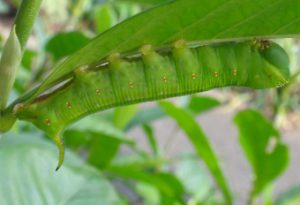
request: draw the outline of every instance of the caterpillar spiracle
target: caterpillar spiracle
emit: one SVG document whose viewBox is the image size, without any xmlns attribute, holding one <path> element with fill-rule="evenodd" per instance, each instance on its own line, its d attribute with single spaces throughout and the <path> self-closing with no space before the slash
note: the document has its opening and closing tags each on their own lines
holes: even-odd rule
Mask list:
<svg viewBox="0 0 300 205">
<path fill-rule="evenodd" d="M 252 41 L 218 43 L 211 45 L 199 45 L 179 40 L 170 46 L 161 48 L 155 48 L 150 45 L 143 46 L 138 52 L 126 54 L 115 53 L 108 56 L 105 60 L 78 67 L 70 78 L 46 91 L 31 102 L 20 102 L 14 106 L 14 112 L 18 119 L 29 121 L 47 133 L 58 145 L 60 153 L 58 168 L 62 165 L 64 154 L 63 142 L 61 136 L 64 128 L 73 122 L 87 115 L 106 109 L 118 106 L 190 94 L 226 86 L 240 86 L 258 89 L 284 86 L 287 82 L 289 63 L 288 56 L 281 47 L 273 42 L 252 40 Z"/>
</svg>

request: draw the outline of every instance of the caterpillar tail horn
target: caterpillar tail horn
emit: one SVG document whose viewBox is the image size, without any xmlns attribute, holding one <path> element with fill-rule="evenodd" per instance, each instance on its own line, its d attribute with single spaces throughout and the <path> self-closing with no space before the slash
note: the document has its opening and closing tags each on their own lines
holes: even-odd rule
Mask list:
<svg viewBox="0 0 300 205">
<path fill-rule="evenodd" d="M 59 151 L 59 159 L 58 164 L 56 168 L 56 171 L 58 171 L 62 165 L 64 160 L 65 152 L 64 142 L 63 141 L 60 135 L 56 135 L 53 139 L 57 146 Z"/>
</svg>

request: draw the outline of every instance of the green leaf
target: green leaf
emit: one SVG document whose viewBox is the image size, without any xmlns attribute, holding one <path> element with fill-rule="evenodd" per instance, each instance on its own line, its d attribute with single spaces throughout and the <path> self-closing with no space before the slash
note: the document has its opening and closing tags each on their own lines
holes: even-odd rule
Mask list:
<svg viewBox="0 0 300 205">
<path fill-rule="evenodd" d="M 262 202 L 263 200 L 262 204 L 265 205 L 273 205 L 273 196 L 274 186 L 272 185 L 268 186 L 264 189 L 264 190 L 262 194 Z"/>
<path fill-rule="evenodd" d="M 143 129 L 146 135 L 148 141 L 148 145 L 149 144 L 153 154 L 156 156 L 160 155 L 159 154 L 159 150 L 156 139 L 155 140 L 154 132 L 152 127 L 146 124 L 144 124 L 143 127 Z"/>
<path fill-rule="evenodd" d="M 32 66 L 34 59 L 37 55 L 37 52 L 32 50 L 27 50 L 27 48 L 24 52 L 24 54 L 22 60 L 22 66 L 27 69 L 30 70 L 32 70 Z"/>
<path fill-rule="evenodd" d="M 123 139 L 125 138 L 124 132 L 116 127 L 113 123 L 114 119 L 115 118 L 111 117 L 109 113 L 105 113 L 109 115 L 104 116 L 106 115 L 104 113 L 100 115 L 102 116 L 96 115 L 94 115 L 88 118 L 84 118 L 81 122 L 77 122 L 71 126 L 71 129 L 80 130 L 83 132 L 87 133 L 90 132 L 99 132 L 104 134 L 107 135 L 113 136 L 118 138 Z"/>
<path fill-rule="evenodd" d="M 111 5 L 112 4 L 106 3 L 108 4 L 101 4 L 95 8 L 94 12 L 95 18 L 95 23 L 96 31 L 99 33 L 101 33 L 107 30 L 117 23 L 117 19 L 115 13 Z"/>
<path fill-rule="evenodd" d="M 85 149 L 88 157 L 89 162 L 95 166 L 101 169 L 108 165 L 112 159 L 114 159 L 119 150 L 121 144 L 125 144 L 129 146 L 134 146 L 135 142 L 127 137 L 123 131 L 115 127 L 113 123 L 114 118 L 111 117 L 110 113 L 105 113 L 108 115 L 102 114 L 101 116 L 95 115 L 84 119 L 79 123 L 74 124 L 72 127 L 64 132 L 64 139 L 66 146 L 76 150 Z"/>
<path fill-rule="evenodd" d="M 126 130 L 129 130 L 135 127 L 140 125 L 152 123 L 150 122 L 157 120 L 166 116 L 165 112 L 159 107 L 155 107 L 153 108 L 143 109 L 138 111 L 137 113 L 128 124 L 126 127 Z"/>
<path fill-rule="evenodd" d="M 93 165 L 101 169 L 109 164 L 114 157 L 115 157 L 118 152 L 119 148 L 121 144 L 126 144 L 131 145 L 135 143 L 134 141 L 127 139 L 124 133 L 117 129 L 106 124 L 104 125 L 98 125 L 97 129 L 87 128 L 79 130 L 77 129 L 69 129 L 64 133 L 66 145 L 75 149 L 82 147 L 87 148 L 88 161 Z"/>
<path fill-rule="evenodd" d="M 69 148 L 76 150 L 82 147 L 87 145 L 91 139 L 90 140 L 90 135 L 89 135 L 83 131 L 78 130 L 74 129 L 69 129 L 64 132 L 64 144 Z"/>
<path fill-rule="evenodd" d="M 188 107 L 189 110 L 196 114 L 200 114 L 204 112 L 208 111 L 221 105 L 221 103 L 217 100 L 214 98 L 209 97 L 205 97 L 193 96 L 190 101 L 187 107 Z"/>
<path fill-rule="evenodd" d="M 139 110 L 137 113 L 127 125 L 125 130 L 129 130 L 137 126 L 148 124 L 156 120 L 166 117 L 166 114 L 162 108 L 158 107 L 152 107 L 154 108 L 150 108 Z M 210 97 L 206 97 L 192 96 L 189 102 L 184 105 L 184 108 L 191 111 L 195 114 L 200 114 L 215 108 L 221 105 L 219 101 L 215 99 Z"/>
<path fill-rule="evenodd" d="M 200 164 L 199 161 L 190 157 L 190 158 L 185 157 L 185 158 L 180 161 L 176 167 L 176 175 L 182 182 L 188 194 L 190 194 L 193 200 L 193 201 L 198 202 L 197 204 L 205 200 L 207 200 L 207 198 L 211 193 L 211 191 L 215 189 L 211 180 L 208 176 L 208 174 Z M 201 186 L 198 185 L 201 184 Z"/>
<path fill-rule="evenodd" d="M 222 191 L 223 195 L 227 202 L 227 204 L 232 204 L 231 192 L 230 191 L 228 185 L 220 167 L 218 161 L 218 159 L 211 146 L 206 136 L 203 131 L 194 118 L 191 114 L 183 109 L 177 107 L 169 102 L 161 102 L 160 105 L 166 112 L 169 115 L 174 119 L 183 130 L 186 134 L 188 138 L 194 146 L 197 153 L 205 163 L 213 176 L 216 182 Z"/>
<path fill-rule="evenodd" d="M 138 110 L 138 106 L 136 105 L 129 105 L 131 106 L 120 107 L 116 108 L 114 112 L 114 120 L 113 118 L 114 126 L 117 128 L 122 130 L 122 129 L 126 128 L 127 124 L 130 122 L 137 112 Z"/>
<path fill-rule="evenodd" d="M 131 4 L 125 1 L 121 1 L 114 3 L 115 10 L 116 9 L 118 12 L 118 21 L 121 22 L 141 12 L 141 8 L 136 4 Z"/>
<path fill-rule="evenodd" d="M 280 194 L 279 195 L 275 201 L 274 205 L 296 205 L 300 203 L 300 185 L 293 187 L 284 192 Z"/>
<path fill-rule="evenodd" d="M 252 195 L 255 196 L 260 193 L 263 189 L 280 175 L 284 171 L 287 166 L 289 159 L 288 149 L 286 145 L 282 144 L 279 132 L 275 129 L 271 123 L 264 118 L 261 114 L 254 110 L 246 110 L 237 114 L 234 120 L 239 129 L 239 136 L 240 143 L 242 147 L 247 158 L 251 165 L 255 175 L 253 186 Z"/>
<path fill-rule="evenodd" d="M 184 192 L 184 189 L 182 185 L 178 179 L 173 175 L 169 173 L 159 172 L 158 173 L 152 172 L 147 171 L 147 170 L 137 166 L 133 165 L 128 165 L 126 166 L 111 166 L 106 168 L 106 171 L 115 175 L 125 178 L 137 181 L 148 183 L 148 184 L 152 185 L 160 191 L 162 196 L 167 196 L 168 198 L 172 198 L 176 200 L 181 201 L 181 198 Z"/>
<path fill-rule="evenodd" d="M 80 66 L 89 64 L 103 59 L 109 55 L 116 52 L 120 53 L 137 49 L 146 44 L 151 44 L 156 47 L 172 43 L 179 39 L 184 39 L 187 41 L 195 41 L 203 43 L 208 43 L 257 37 L 260 38 L 296 36 L 300 34 L 300 28 L 298 25 L 298 20 L 300 16 L 300 1 L 290 0 L 246 0 L 242 1 L 238 0 L 201 0 L 179 0 L 166 3 L 127 20 L 92 40 L 89 44 L 71 56 L 56 68 L 48 78 L 44 81 L 35 94 L 35 96 L 39 94 L 52 84 L 62 79 Z"/>
<path fill-rule="evenodd" d="M 92 168 L 79 159 L 70 152 L 67 152 L 67 157 L 64 166 L 57 172 L 54 171 L 57 161 L 57 155 L 55 146 L 51 143 L 38 137 L 34 137 L 31 135 L 21 135 L 7 136 L 0 141 L 0 205 L 7 205 L 17 204 L 30 205 L 53 204 L 75 205 L 98 204 L 124 204 L 117 195 L 113 188 L 99 171 Z"/>
<path fill-rule="evenodd" d="M 83 33 L 75 31 L 76 32 L 69 32 L 59 33 L 52 37 L 47 43 L 45 48 L 47 52 L 51 53 L 55 61 L 56 61 L 73 53 L 83 47 L 88 43 L 90 39 L 83 34 Z"/>
<path fill-rule="evenodd" d="M 159 191 L 153 186 L 143 182 L 138 182 L 136 186 L 136 187 L 135 191 L 142 197 L 145 205 L 160 204 L 161 204 L 161 197 Z"/>
<path fill-rule="evenodd" d="M 91 142 L 91 146 L 89 150 L 89 154 L 88 161 L 93 165 L 99 168 L 102 168 L 108 165 L 118 152 L 119 148 L 122 143 L 128 143 L 128 141 L 120 139 L 120 138 L 109 135 L 103 134 L 104 133 L 99 133 L 93 132 L 95 133 L 91 133 L 93 139 Z"/>
</svg>

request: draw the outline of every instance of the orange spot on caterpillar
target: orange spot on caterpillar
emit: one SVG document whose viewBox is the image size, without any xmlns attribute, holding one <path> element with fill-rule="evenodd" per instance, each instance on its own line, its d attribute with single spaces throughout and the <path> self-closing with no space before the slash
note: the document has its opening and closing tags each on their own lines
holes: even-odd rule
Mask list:
<svg viewBox="0 0 300 205">
<path fill-rule="evenodd" d="M 89 68 L 89 66 L 87 65 L 83 65 L 81 66 L 80 66 L 74 71 L 77 76 L 79 76 L 87 72 Z"/>
<path fill-rule="evenodd" d="M 165 76 L 163 76 L 162 81 L 163 79 L 164 83 L 167 83 L 168 78 Z"/>
<path fill-rule="evenodd" d="M 97 89 L 96 91 L 96 95 L 99 95 L 97 96 L 101 95 L 101 93 L 100 89 Z"/>
<path fill-rule="evenodd" d="M 232 71 L 232 75 L 235 76 L 237 76 L 237 69 L 233 69 Z"/>
<path fill-rule="evenodd" d="M 197 74 L 193 73 L 192 75 L 192 79 L 195 80 L 197 78 Z"/>
<path fill-rule="evenodd" d="M 67 108 L 71 109 L 72 107 L 71 103 L 69 102 L 67 102 L 66 105 Z"/>
<path fill-rule="evenodd" d="M 181 39 L 179 40 L 174 43 L 174 47 L 178 49 L 179 48 L 183 48 L 187 46 L 187 44 L 185 40 Z"/>
<path fill-rule="evenodd" d="M 219 72 L 214 72 L 214 77 L 219 77 Z"/>
<path fill-rule="evenodd" d="M 129 82 L 129 87 L 131 88 L 135 87 L 134 86 L 133 82 Z"/>
<path fill-rule="evenodd" d="M 121 58 L 121 54 L 119 53 L 112 53 L 114 54 L 109 55 L 107 59 L 110 63 L 118 62 L 120 59 Z"/>
<path fill-rule="evenodd" d="M 271 44 L 271 42 L 267 40 L 262 40 L 254 39 L 252 42 L 252 46 L 255 48 L 262 50 L 262 51 L 266 49 L 270 48 Z"/>
<path fill-rule="evenodd" d="M 49 126 L 51 125 L 51 123 L 50 119 L 46 119 L 45 122 L 46 125 Z"/>
<path fill-rule="evenodd" d="M 151 45 L 146 45 L 144 46 L 140 49 L 140 52 L 145 56 L 151 54 L 154 50 L 153 46 Z"/>
</svg>

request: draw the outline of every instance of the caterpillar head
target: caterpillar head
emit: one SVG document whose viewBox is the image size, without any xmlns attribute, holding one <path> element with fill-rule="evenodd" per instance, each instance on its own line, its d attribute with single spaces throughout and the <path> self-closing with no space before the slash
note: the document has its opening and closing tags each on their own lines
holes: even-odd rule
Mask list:
<svg viewBox="0 0 300 205">
<path fill-rule="evenodd" d="M 254 48 L 258 50 L 260 55 L 265 59 L 261 63 L 266 64 L 262 66 L 264 70 L 260 71 L 254 76 L 252 76 L 249 82 L 251 81 L 251 86 L 255 88 L 264 88 L 281 87 L 287 84 L 290 76 L 290 72 L 289 67 L 290 63 L 288 54 L 286 53 L 284 49 L 275 43 L 270 41 L 255 41 Z M 260 68 L 252 68 L 255 69 L 262 69 Z"/>
<path fill-rule="evenodd" d="M 280 74 L 282 74 L 287 80 L 290 76 L 290 72 L 289 68 L 290 64 L 289 57 L 285 50 L 277 44 L 272 42 L 269 42 L 269 44 L 267 47 L 259 49 L 261 54 L 267 62 L 276 67 Z"/>
</svg>

